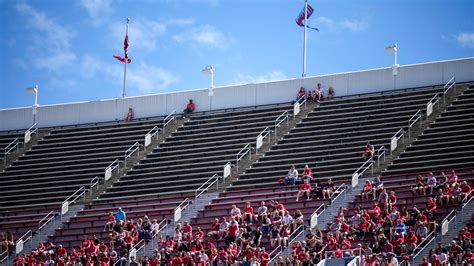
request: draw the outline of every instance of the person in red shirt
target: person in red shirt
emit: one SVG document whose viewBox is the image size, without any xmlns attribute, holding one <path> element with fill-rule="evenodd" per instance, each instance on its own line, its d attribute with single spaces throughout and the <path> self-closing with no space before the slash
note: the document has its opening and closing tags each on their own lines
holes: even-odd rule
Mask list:
<svg viewBox="0 0 474 266">
<path fill-rule="evenodd" d="M 314 177 L 311 169 L 308 165 L 307 165 L 306 164 L 302 174 L 302 178 L 300 182 L 303 183 L 304 183 L 304 180 L 308 180 L 308 182 L 309 184 Z"/>
<path fill-rule="evenodd" d="M 297 101 L 298 103 L 302 101 L 303 101 L 303 100 L 306 96 L 306 92 L 304 88 L 302 87 L 301 87 L 297 94 Z"/>
<path fill-rule="evenodd" d="M 245 206 L 243 210 L 244 212 L 243 217 L 245 222 L 246 220 L 247 222 L 248 223 L 253 223 L 254 219 L 254 211 L 253 207 L 252 207 L 250 202 L 246 202 L 246 208 Z"/>
<path fill-rule="evenodd" d="M 358 226 L 359 232 L 359 236 L 360 238 L 365 237 L 365 236 L 369 231 L 369 230 L 371 227 L 371 223 L 368 221 L 364 219 L 362 219 Z"/>
<path fill-rule="evenodd" d="M 309 200 L 311 192 L 311 186 L 308 181 L 309 180 L 305 179 L 303 184 L 301 185 L 300 189 L 297 194 L 296 201 L 299 201 L 299 197 L 302 196 L 306 195 L 307 200 Z"/>
<path fill-rule="evenodd" d="M 108 218 L 107 216 L 107 221 L 104 228 L 104 231 L 112 231 L 112 230 L 114 227 L 116 223 L 116 220 L 114 214 L 111 212 L 110 211 Z"/>
<path fill-rule="evenodd" d="M 61 244 L 59 244 L 57 249 L 56 252 L 56 256 L 59 257 L 66 257 L 67 253 L 66 249 L 64 248 L 63 247 Z"/>
<path fill-rule="evenodd" d="M 195 111 L 196 107 L 196 106 L 192 99 L 190 99 L 189 102 L 186 107 L 183 111 L 183 118 L 187 117 L 185 116 Z"/>
<path fill-rule="evenodd" d="M 468 200 L 471 194 L 472 190 L 471 186 L 468 185 L 466 181 L 463 181 L 461 184 L 461 192 L 459 197 L 459 201 L 462 202 L 466 201 Z"/>
<path fill-rule="evenodd" d="M 431 196 L 428 200 L 426 209 L 430 212 L 435 212 L 437 207 L 436 204 L 436 203 L 432 197 Z"/>
<path fill-rule="evenodd" d="M 134 117 L 134 113 L 132 108 L 129 108 L 126 119 L 127 123 L 128 122 L 132 121 Z"/>
<path fill-rule="evenodd" d="M 366 180 L 361 196 L 361 199 L 364 200 L 369 200 L 369 196 L 372 192 L 373 188 L 372 183 L 368 180 Z"/>
<path fill-rule="evenodd" d="M 374 217 L 379 216 L 381 213 L 381 209 L 376 202 L 374 202 L 374 206 L 370 209 L 369 210 L 368 212 L 372 219 L 373 216 Z"/>
<path fill-rule="evenodd" d="M 453 193 L 453 191 L 450 185 L 446 183 L 443 188 L 442 190 L 442 194 L 440 198 L 440 202 L 443 204 L 443 203 L 447 205 L 450 204 L 450 200 Z"/>
<path fill-rule="evenodd" d="M 362 155 L 363 159 L 365 160 L 373 158 L 373 157 L 375 150 L 374 151 L 374 146 L 369 143 L 371 142 L 367 142 L 366 147 L 365 145 L 364 151 Z"/>
<path fill-rule="evenodd" d="M 448 184 L 449 182 L 452 186 L 453 185 L 458 182 L 458 175 L 457 177 L 456 173 L 454 169 L 450 171 L 452 172 L 451 173 L 449 177 L 448 178 Z"/>
<path fill-rule="evenodd" d="M 226 244 L 227 245 L 228 245 L 233 242 L 235 242 L 237 233 L 239 229 L 237 222 L 232 218 L 231 217 L 231 221 L 229 227 L 227 228 L 228 232 L 225 240 Z"/>
</svg>

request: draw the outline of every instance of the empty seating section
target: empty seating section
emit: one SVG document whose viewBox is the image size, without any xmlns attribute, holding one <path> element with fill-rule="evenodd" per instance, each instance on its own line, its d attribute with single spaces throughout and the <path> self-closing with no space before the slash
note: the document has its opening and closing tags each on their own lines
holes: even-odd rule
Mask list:
<svg viewBox="0 0 474 266">
<path fill-rule="evenodd" d="M 395 159 L 393 164 L 388 166 L 388 168 L 383 175 L 389 175 L 398 173 L 418 171 L 423 171 L 435 169 L 442 169 L 464 167 L 474 167 L 474 86 L 463 92 L 453 104 L 434 121 L 418 138 L 415 142 L 402 153 L 399 158 Z"/>
<path fill-rule="evenodd" d="M 1 219 L 0 226 L 0 231 L 7 230 L 18 233 L 37 228 L 39 220 L 52 210 L 59 211 L 61 202 L 82 186 L 88 187 L 95 176 L 103 177 L 106 167 L 117 158 L 123 160 L 124 152 L 137 141 L 143 144 L 145 134 L 154 126 L 162 124 L 162 118 L 153 119 L 126 123 L 118 122 L 85 126 L 60 128 L 54 129 L 15 162 L 0 174 L 0 215 Z"/>
<path fill-rule="evenodd" d="M 275 119 L 284 112 L 292 109 L 290 104 L 256 109 L 245 109 L 232 112 L 201 114 L 192 116 L 191 120 L 187 122 L 155 149 L 152 153 L 148 155 L 130 170 L 117 182 L 102 195 L 100 200 L 105 200 L 117 198 L 137 198 L 147 196 L 192 192 L 213 175 L 217 173 L 221 175 L 224 165 L 230 161 L 235 161 L 236 155 L 247 143 L 255 143 L 256 138 L 265 127 L 274 125 Z"/>
<path fill-rule="evenodd" d="M 424 107 L 429 100 L 439 90 L 433 89 L 420 89 L 403 92 L 395 92 L 337 99 L 320 103 L 306 118 L 293 129 L 268 152 L 256 162 L 234 183 L 231 189 L 254 188 L 274 185 L 276 181 L 284 176 L 293 164 L 301 171 L 306 163 L 311 167 L 316 178 L 347 179 L 364 162 L 361 156 L 365 144 L 369 141 L 377 149 L 383 145 L 388 147 L 391 137 L 401 127 L 406 126 L 407 122 L 416 111 Z"/>
<path fill-rule="evenodd" d="M 3 162 L 5 153 L 8 146 L 12 147 L 11 143 L 16 139 L 19 138 L 17 139 L 21 142 L 23 142 L 24 133 L 22 132 L 0 132 L 0 162 L 4 163 Z"/>
</svg>

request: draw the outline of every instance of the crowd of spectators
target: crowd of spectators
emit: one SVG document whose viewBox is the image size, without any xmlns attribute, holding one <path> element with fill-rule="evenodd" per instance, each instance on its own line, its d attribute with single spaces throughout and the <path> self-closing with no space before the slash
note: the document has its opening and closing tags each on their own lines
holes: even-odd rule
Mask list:
<svg viewBox="0 0 474 266">
<path fill-rule="evenodd" d="M 427 266 L 450 265 L 474 265 L 474 254 L 472 250 L 474 244 L 472 232 L 473 232 L 472 226 L 466 226 L 459 232 L 458 237 L 452 240 L 451 244 L 447 246 L 443 246 L 442 243 L 438 243 L 437 247 L 429 250 L 428 256 L 423 257 L 420 266 Z"/>
<path fill-rule="evenodd" d="M 325 92 L 324 89 L 320 83 L 317 83 L 317 84 L 316 88 L 312 91 L 310 90 L 306 91 L 304 87 L 300 87 L 300 89 L 297 94 L 297 102 L 301 102 L 305 99 L 310 103 L 323 101 L 324 100 L 330 100 L 334 97 L 335 93 L 335 91 L 333 87 L 328 88 L 326 97 L 324 96 Z"/>
<path fill-rule="evenodd" d="M 56 245 L 51 242 L 43 242 L 27 256 L 21 254 L 15 261 L 15 265 L 76 265 L 80 263 L 80 265 L 109 265 L 123 257 L 128 257 L 129 252 L 140 240 L 147 241 L 159 231 L 159 222 L 155 219 L 151 220 L 146 216 L 135 221 L 132 219 L 127 219 L 125 211 L 119 208 L 115 214 L 109 213 L 104 227 L 104 231 L 109 232 L 109 239 L 108 243 L 95 236 L 85 236 L 79 248 L 71 248 L 67 250 L 61 245 Z"/>
</svg>

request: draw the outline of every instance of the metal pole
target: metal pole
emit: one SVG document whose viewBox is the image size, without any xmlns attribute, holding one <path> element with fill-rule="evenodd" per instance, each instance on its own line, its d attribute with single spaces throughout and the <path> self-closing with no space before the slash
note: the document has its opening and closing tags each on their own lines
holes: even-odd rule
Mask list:
<svg viewBox="0 0 474 266">
<path fill-rule="evenodd" d="M 305 78 L 306 76 L 306 56 L 307 38 L 307 0 L 305 0 L 304 11 L 305 16 L 304 21 L 304 41 L 303 58 L 303 70 L 302 77 Z"/>
<path fill-rule="evenodd" d="M 127 97 L 126 96 L 126 80 L 127 64 L 128 58 L 125 58 L 124 63 L 124 79 L 123 94 L 123 98 Z M 126 20 L 126 38 L 128 39 L 128 35 L 129 23 L 130 19 L 128 17 Z M 126 41 L 128 42 L 128 40 Z"/>
</svg>

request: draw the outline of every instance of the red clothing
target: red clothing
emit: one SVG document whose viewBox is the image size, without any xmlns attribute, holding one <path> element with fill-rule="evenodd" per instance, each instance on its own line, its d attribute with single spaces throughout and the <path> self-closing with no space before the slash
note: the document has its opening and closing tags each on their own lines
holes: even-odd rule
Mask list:
<svg viewBox="0 0 474 266">
<path fill-rule="evenodd" d="M 370 225 L 371 224 L 367 221 L 360 223 L 359 226 L 359 230 L 363 231 L 367 231 Z"/>
<path fill-rule="evenodd" d="M 469 193 L 473 190 L 472 189 L 467 183 L 465 186 L 464 184 L 461 188 L 461 191 L 464 193 Z"/>
<path fill-rule="evenodd" d="M 56 251 L 56 255 L 59 256 L 63 256 L 67 253 L 65 248 L 58 248 Z"/>
<path fill-rule="evenodd" d="M 372 190 L 372 184 L 370 183 L 366 183 L 366 185 L 364 187 L 364 192 L 368 192 Z"/>
<path fill-rule="evenodd" d="M 305 191 L 310 191 L 311 189 L 311 185 L 308 183 L 301 185 L 300 190 Z"/>
<path fill-rule="evenodd" d="M 244 213 L 247 213 L 254 214 L 254 212 L 253 207 L 249 206 L 245 206 L 247 207 L 244 207 Z"/>
<path fill-rule="evenodd" d="M 428 202 L 427 205 L 427 209 L 430 211 L 434 210 L 435 208 L 436 210 L 436 202 L 434 201 L 430 202 Z"/>
<path fill-rule="evenodd" d="M 237 230 L 238 232 L 238 226 L 236 225 L 230 225 L 228 229 L 229 231 L 229 236 L 233 237 L 234 235 L 235 237 Z"/>
<path fill-rule="evenodd" d="M 187 108 L 193 111 L 194 111 L 196 107 L 194 103 L 188 103 L 186 107 Z"/>
</svg>

